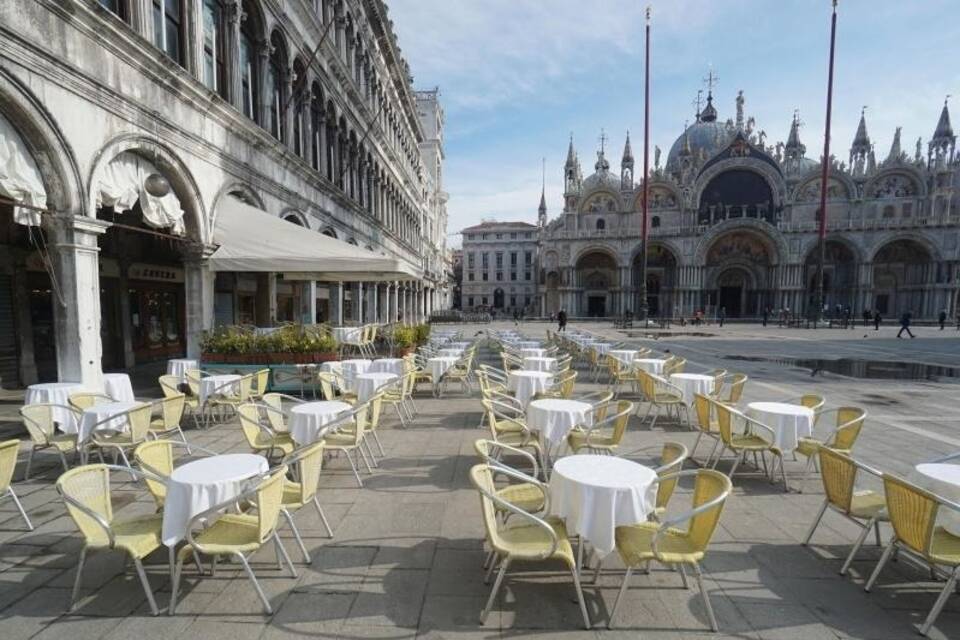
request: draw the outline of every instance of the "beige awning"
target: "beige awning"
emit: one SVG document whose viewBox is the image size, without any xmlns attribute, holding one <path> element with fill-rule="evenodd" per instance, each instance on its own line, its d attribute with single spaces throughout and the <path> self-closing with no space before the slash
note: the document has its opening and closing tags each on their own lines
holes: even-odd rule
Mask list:
<svg viewBox="0 0 960 640">
<path fill-rule="evenodd" d="M 336 281 L 383 281 L 415 279 L 419 277 L 415 268 L 401 260 L 376 254 L 370 251 L 305 228 L 262 211 L 228 195 L 220 205 L 214 228 L 214 243 L 220 245 L 208 261 L 212 270 L 234 272 L 283 272 L 285 279 Z"/>
</svg>

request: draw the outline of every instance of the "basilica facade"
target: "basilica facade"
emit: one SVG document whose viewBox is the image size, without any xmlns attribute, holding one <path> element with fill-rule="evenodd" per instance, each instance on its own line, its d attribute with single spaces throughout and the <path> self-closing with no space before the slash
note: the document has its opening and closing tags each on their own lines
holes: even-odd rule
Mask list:
<svg viewBox="0 0 960 640">
<path fill-rule="evenodd" d="M 799 118 L 795 113 L 786 143 L 769 144 L 753 118 L 745 118 L 743 92 L 737 94 L 734 119 L 721 120 L 710 92 L 704 107 L 671 147 L 663 164 L 657 147 L 649 187 L 647 296 L 650 316 L 689 317 L 699 310 L 711 316 L 723 309 L 727 317 L 757 317 L 767 308 L 805 315 L 813 309 L 819 267 L 817 222 L 822 168 L 801 142 Z M 850 307 L 857 315 L 874 308 L 887 318 L 911 310 L 915 318 L 932 318 L 944 310 L 953 317 L 957 312 L 958 265 L 960 261 L 960 160 L 946 102 L 928 140 L 903 148 L 899 127 L 887 156 L 878 158 L 863 113 L 846 160 L 830 156 L 824 277 L 825 305 Z M 634 178 L 635 161 L 628 134 L 618 175 L 612 170 L 602 141 L 593 173 L 584 179 L 572 138 L 564 167 L 564 207 L 559 216 L 549 221 L 543 198 L 539 210 L 540 305 L 545 316 L 564 308 L 572 318 L 614 316 L 640 309 L 642 187 Z"/>
</svg>

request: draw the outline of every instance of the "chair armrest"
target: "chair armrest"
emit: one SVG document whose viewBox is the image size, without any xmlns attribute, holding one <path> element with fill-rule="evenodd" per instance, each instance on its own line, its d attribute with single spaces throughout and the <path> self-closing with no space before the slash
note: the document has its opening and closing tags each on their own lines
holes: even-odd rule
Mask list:
<svg viewBox="0 0 960 640">
<path fill-rule="evenodd" d="M 544 529 L 550 537 L 551 541 L 551 547 L 549 552 L 542 557 L 549 558 L 555 554 L 559 543 L 559 540 L 552 526 L 540 517 L 525 511 L 489 492 L 479 487 L 478 491 L 503 509 Z M 507 471 L 502 467 L 493 466 L 498 472 Z M 518 472 L 517 472 L 512 472 L 521 478 L 530 478 Z M 546 500 L 550 499 L 547 495 Z"/>
<path fill-rule="evenodd" d="M 504 475 L 513 479 L 536 486 L 542 494 L 544 502 L 543 512 L 548 513 L 550 504 L 549 486 L 535 477 L 530 476 L 510 467 L 495 461 L 489 464 L 493 475 Z"/>
<path fill-rule="evenodd" d="M 739 414 L 748 428 L 759 427 L 770 435 L 770 439 L 764 438 L 766 440 L 772 445 L 776 437 L 776 432 L 769 426 L 743 413 L 738 412 L 733 415 Z"/>
</svg>

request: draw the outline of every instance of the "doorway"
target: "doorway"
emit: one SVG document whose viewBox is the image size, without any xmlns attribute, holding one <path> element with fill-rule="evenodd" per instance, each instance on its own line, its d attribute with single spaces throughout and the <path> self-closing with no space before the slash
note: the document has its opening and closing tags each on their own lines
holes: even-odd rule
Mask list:
<svg viewBox="0 0 960 640">
<path fill-rule="evenodd" d="M 606 296 L 588 296 L 587 301 L 587 313 L 588 317 L 606 317 Z"/>
</svg>

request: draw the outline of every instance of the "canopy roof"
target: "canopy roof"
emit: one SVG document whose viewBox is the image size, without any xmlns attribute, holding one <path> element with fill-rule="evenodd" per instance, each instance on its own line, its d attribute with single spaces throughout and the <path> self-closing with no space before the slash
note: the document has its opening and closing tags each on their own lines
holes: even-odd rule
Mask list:
<svg viewBox="0 0 960 640">
<path fill-rule="evenodd" d="M 303 279 L 333 281 L 364 281 L 405 280 L 419 277 L 416 270 L 400 260 L 376 254 L 368 250 L 307 229 L 253 207 L 228 195 L 220 205 L 214 228 L 214 242 L 219 246 L 208 261 L 213 271 L 250 272 L 283 272 L 286 279 Z"/>
</svg>

